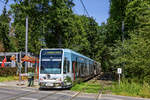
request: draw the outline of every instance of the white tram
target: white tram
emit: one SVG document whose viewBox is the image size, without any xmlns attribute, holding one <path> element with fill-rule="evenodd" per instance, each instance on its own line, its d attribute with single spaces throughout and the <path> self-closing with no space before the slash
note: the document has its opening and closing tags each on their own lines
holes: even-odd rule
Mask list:
<svg viewBox="0 0 150 100">
<path fill-rule="evenodd" d="M 100 74 L 101 69 L 101 65 L 95 61 L 87 57 L 69 49 L 43 49 L 40 51 L 39 72 L 39 82 L 40 88 L 67 88 L 71 87 L 73 82 L 78 81 L 83 81 L 93 77 L 96 75 Z"/>
</svg>

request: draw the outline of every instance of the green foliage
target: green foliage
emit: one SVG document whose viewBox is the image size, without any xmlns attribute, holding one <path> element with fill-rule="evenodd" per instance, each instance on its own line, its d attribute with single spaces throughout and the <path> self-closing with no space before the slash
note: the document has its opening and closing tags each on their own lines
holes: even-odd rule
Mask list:
<svg viewBox="0 0 150 100">
<path fill-rule="evenodd" d="M 125 18 L 125 10 L 127 5 L 129 1 L 130 0 L 110 0 L 110 18 L 111 18 L 118 21 L 122 21 L 123 19 L 124 16 Z"/>
<path fill-rule="evenodd" d="M 10 11 L 14 17 L 14 21 L 13 26 L 15 29 L 15 35 L 16 43 L 15 48 L 16 46 L 18 51 L 24 51 L 25 33 L 25 19 L 28 14 L 29 20 L 29 51 L 31 52 L 38 53 L 40 49 L 41 48 L 46 47 L 45 46 L 49 48 L 59 48 L 57 47 L 65 48 L 69 48 L 81 53 L 94 59 L 99 60 L 100 60 L 100 55 L 103 50 L 101 52 L 101 47 L 103 47 L 103 41 L 105 40 L 99 40 L 103 38 L 100 36 L 99 29 L 98 25 L 92 17 L 80 16 L 73 13 L 72 8 L 74 4 L 72 0 L 54 0 L 48 1 L 50 0 L 42 1 L 44 0 L 37 1 L 33 0 L 27 1 L 29 0 L 20 1 L 22 0 L 15 0 L 15 4 L 11 5 L 11 9 Z M 102 46 L 97 46 L 100 45 Z M 96 54 L 99 53 L 98 55 Z"/>
<path fill-rule="evenodd" d="M 70 33 L 65 35 L 66 39 L 65 44 L 66 48 L 70 48 L 83 54 L 97 60 L 101 60 L 99 58 L 99 53 L 97 56 L 97 52 L 98 53 L 101 49 L 101 46 L 98 45 L 102 45 L 103 47 L 103 40 L 100 40 L 101 38 L 98 25 L 93 18 L 89 18 L 85 16 L 80 16 L 74 15 L 73 19 L 74 19 L 72 26 L 73 25 L 72 30 L 70 30 Z M 98 50 L 96 49 L 100 49 L 100 50 Z"/>
<path fill-rule="evenodd" d="M 0 52 L 3 52 L 4 51 L 4 47 L 2 42 L 0 40 Z"/>
<path fill-rule="evenodd" d="M 18 0 L 15 0 L 15 4 L 13 4 L 12 3 L 10 12 L 13 16 L 14 20 L 13 27 L 15 31 L 15 35 L 14 39 L 16 39 L 16 41 L 15 46 L 17 47 L 17 51 L 24 51 L 25 43 L 25 24 L 27 15 L 29 19 L 28 39 L 29 43 L 28 41 L 29 52 L 35 52 L 33 53 L 38 54 L 42 45 L 42 40 L 41 40 L 43 36 L 42 35 L 43 33 L 41 28 L 42 26 L 42 16 L 44 11 L 42 12 L 41 13 L 40 3 L 41 5 L 41 6 L 47 3 L 46 1 L 44 4 L 42 2 L 44 1 L 40 1 L 30 0 L 31 1 L 26 0 L 22 1 Z"/>
<path fill-rule="evenodd" d="M 118 41 L 122 40 L 123 35 L 122 30 L 122 21 L 124 21 L 126 12 L 126 8 L 129 2 L 129 0 L 110 0 L 110 12 L 109 10 L 110 17 L 108 19 L 106 24 L 102 24 L 101 26 L 102 28 L 100 30 L 103 34 L 100 35 L 105 37 L 102 39 L 104 39 L 102 43 L 104 44 L 102 44 L 103 48 L 99 51 L 103 52 L 101 54 L 101 62 L 103 71 L 110 71 L 112 72 L 113 67 L 114 63 L 110 60 L 114 58 L 114 56 L 110 53 L 112 53 L 110 48 L 116 48 L 113 46 L 117 43 L 115 42 Z M 128 33 L 124 33 L 124 38 L 127 39 L 128 37 Z"/>
<path fill-rule="evenodd" d="M 1 33 L 5 33 L 6 34 L 0 34 L 0 38 L 3 35 L 3 40 L 5 41 L 0 41 L 0 42 L 4 43 L 0 46 L 3 47 L 4 44 L 4 46 L 7 51 L 15 51 L 13 52 L 26 51 L 24 50 L 25 44 L 25 30 L 26 19 L 27 15 L 29 19 L 28 27 L 29 25 L 28 34 L 28 46 L 29 52 L 33 52 L 35 54 L 39 54 L 40 49 L 45 47 L 52 48 L 59 48 L 57 47 L 65 48 L 69 48 L 81 53 L 98 61 L 102 61 L 101 55 L 103 52 L 105 47 L 104 45 L 105 35 L 101 32 L 103 29 L 99 27 L 95 20 L 91 17 L 82 16 L 74 14 L 72 10 L 72 8 L 74 5 L 73 0 L 19 0 L 14 0 L 15 3 L 11 5 L 11 8 L 9 12 L 6 11 L 6 7 L 4 10 L 4 13 L 1 18 L 5 23 L 0 29 Z M 8 29 L 9 24 L 10 20 L 8 13 L 12 15 L 14 20 L 15 21 L 13 21 L 11 30 Z M 4 25 L 8 27 L 3 28 Z M 12 31 L 10 35 L 9 31 Z"/>
<path fill-rule="evenodd" d="M 5 51 L 7 51 L 11 50 L 10 40 L 9 33 L 9 19 L 8 14 L 4 13 L 0 16 L 0 38 L 1 38 L 0 42 L 2 42 L 4 46 Z"/>
<path fill-rule="evenodd" d="M 150 98 L 150 85 L 146 83 L 144 83 L 144 86 L 143 84 L 142 88 L 139 93 L 140 96 L 146 98 Z"/>
<path fill-rule="evenodd" d="M 145 28 L 147 27 L 148 29 L 149 25 L 150 21 L 149 22 L 150 16 L 150 9 L 149 11 L 150 4 L 149 0 L 143 0 L 145 1 L 138 0 L 134 0 L 128 4 L 126 10 L 126 15 L 125 20 L 126 28 L 128 29 L 127 31 L 136 33 L 137 34 L 139 34 L 139 28 Z M 147 31 L 148 33 L 148 30 Z"/>
<path fill-rule="evenodd" d="M 8 34 L 9 35 L 8 25 L 4 23 L 0 23 L 0 32 L 1 42 L 3 43 L 5 51 L 9 51 L 10 47 L 10 43 L 9 45 L 10 41 Z"/>
<path fill-rule="evenodd" d="M 113 57 L 111 61 L 112 65 L 115 67 L 120 67 L 124 66 L 123 69 L 124 69 L 124 73 L 126 77 L 134 78 L 135 77 L 139 78 L 139 81 L 145 81 L 149 83 L 150 85 L 149 81 L 146 80 L 149 79 L 149 74 L 150 72 L 149 67 L 150 63 L 149 59 L 150 59 L 149 53 L 150 47 L 150 37 L 149 39 L 150 30 L 149 32 L 150 26 L 150 11 L 148 10 L 150 6 L 150 3 L 149 5 L 148 1 L 144 1 L 144 2 L 140 0 L 134 0 L 128 4 L 126 11 L 126 17 L 127 15 L 125 22 L 129 22 L 126 25 L 130 38 L 123 41 L 125 42 L 123 43 L 120 41 L 119 41 L 112 47 L 111 48 L 111 56 Z"/>
<path fill-rule="evenodd" d="M 121 82 L 119 86 L 117 82 L 117 85 L 114 85 L 114 87 L 112 87 L 112 92 L 117 93 L 115 94 L 120 94 L 125 93 L 125 95 L 133 96 L 137 96 L 141 88 L 141 85 L 138 84 L 133 82 L 129 83 L 125 81 L 126 82 Z"/>
<path fill-rule="evenodd" d="M 8 1 L 9 0 L 6 0 L 5 3 L 3 10 L 2 16 L 1 14 L 0 17 L 0 36 L 1 40 L 0 41 L 2 44 L 1 43 L 2 47 L 1 47 L 3 51 L 7 52 L 8 51 L 15 51 L 16 47 L 15 49 L 14 43 L 16 42 L 12 41 L 12 37 L 10 37 L 11 33 L 10 35 L 11 31 L 10 33 L 11 29 L 9 27 L 9 23 L 11 19 L 9 16 L 10 16 L 6 9 L 6 5 Z"/>
<path fill-rule="evenodd" d="M 149 40 L 145 40 L 144 38 L 135 36 L 136 35 L 132 35 L 130 40 L 126 40 L 123 45 L 121 42 L 117 42 L 119 43 L 112 49 L 112 55 L 114 58 L 112 61 L 113 65 L 116 67 L 122 67 L 123 62 L 124 64 L 125 76 L 128 77 L 133 77 L 131 78 L 137 77 L 141 79 L 142 80 L 143 80 L 145 76 L 146 78 L 148 74 L 149 76 L 150 69 L 149 71 L 149 66 L 150 62 L 149 59 L 150 59 L 149 55 L 149 51 L 150 47 L 149 44 L 150 44 Z"/>
<path fill-rule="evenodd" d="M 108 34 L 109 38 L 108 36 L 108 42 L 109 40 L 111 44 L 112 41 L 114 44 L 115 40 L 120 40 L 122 37 L 122 21 L 124 21 L 124 20 L 126 16 L 125 17 L 126 9 L 127 4 L 128 6 L 129 0 L 110 0 L 110 18 L 108 20 L 108 24 L 107 28 L 108 30 Z M 128 34 L 127 34 L 123 37 L 127 38 Z"/>
<path fill-rule="evenodd" d="M 48 15 L 49 19 L 50 19 L 47 24 L 48 25 L 47 29 L 51 31 L 48 31 L 45 35 L 45 39 L 48 47 L 50 48 L 65 47 L 65 39 L 66 41 L 65 35 L 70 34 L 68 33 L 72 33 L 71 28 L 73 28 L 72 25 L 73 21 L 72 16 L 73 18 L 72 8 L 74 4 L 73 3 L 71 0 L 52 0 L 51 3 L 50 9 L 49 11 L 50 15 Z"/>
</svg>

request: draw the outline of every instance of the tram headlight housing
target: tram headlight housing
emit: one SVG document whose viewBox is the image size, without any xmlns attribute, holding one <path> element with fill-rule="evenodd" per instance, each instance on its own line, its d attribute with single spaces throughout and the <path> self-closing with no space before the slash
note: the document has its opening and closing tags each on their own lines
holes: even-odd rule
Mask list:
<svg viewBox="0 0 150 100">
<path fill-rule="evenodd" d="M 55 83 L 56 88 L 57 87 L 62 85 L 59 83 Z"/>
<path fill-rule="evenodd" d="M 45 80 L 42 78 L 40 78 L 40 81 Z"/>
<path fill-rule="evenodd" d="M 57 78 L 56 81 L 62 81 L 61 78 Z"/>
<path fill-rule="evenodd" d="M 40 81 L 45 80 L 42 78 L 40 78 Z"/>
<path fill-rule="evenodd" d="M 47 78 L 50 79 L 52 77 L 49 75 L 47 75 Z"/>
</svg>

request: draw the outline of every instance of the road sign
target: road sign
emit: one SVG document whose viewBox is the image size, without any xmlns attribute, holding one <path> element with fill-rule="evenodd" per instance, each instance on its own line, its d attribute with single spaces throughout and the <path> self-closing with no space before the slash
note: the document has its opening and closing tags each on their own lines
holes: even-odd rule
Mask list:
<svg viewBox="0 0 150 100">
<path fill-rule="evenodd" d="M 119 82 L 119 86 L 120 84 L 120 75 L 122 72 L 122 68 L 117 68 L 117 73 L 119 74 L 119 78 L 118 80 Z"/>
<path fill-rule="evenodd" d="M 120 74 L 122 73 L 122 68 L 117 68 L 117 73 Z"/>
</svg>

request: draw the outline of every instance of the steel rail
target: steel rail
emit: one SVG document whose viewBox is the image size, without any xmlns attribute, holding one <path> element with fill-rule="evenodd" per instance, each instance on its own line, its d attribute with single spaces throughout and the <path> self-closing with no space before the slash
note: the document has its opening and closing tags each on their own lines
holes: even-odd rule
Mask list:
<svg viewBox="0 0 150 100">
<path fill-rule="evenodd" d="M 48 97 L 58 93 L 58 91 L 53 92 L 55 93 L 51 93 L 45 96 L 38 99 L 36 100 L 42 100 Z"/>
<path fill-rule="evenodd" d="M 16 94 L 18 95 L 11 97 L 13 98 L 7 99 L 10 100 L 14 100 L 18 99 L 22 97 L 26 97 L 25 96 L 38 93 L 40 91 L 34 91 L 36 92 L 30 91 L 32 92 L 28 91 L 29 92 L 24 94 L 20 93 L 23 95 L 20 95 Z M 27 92 L 27 91 L 26 90 L 26 92 Z"/>
</svg>

